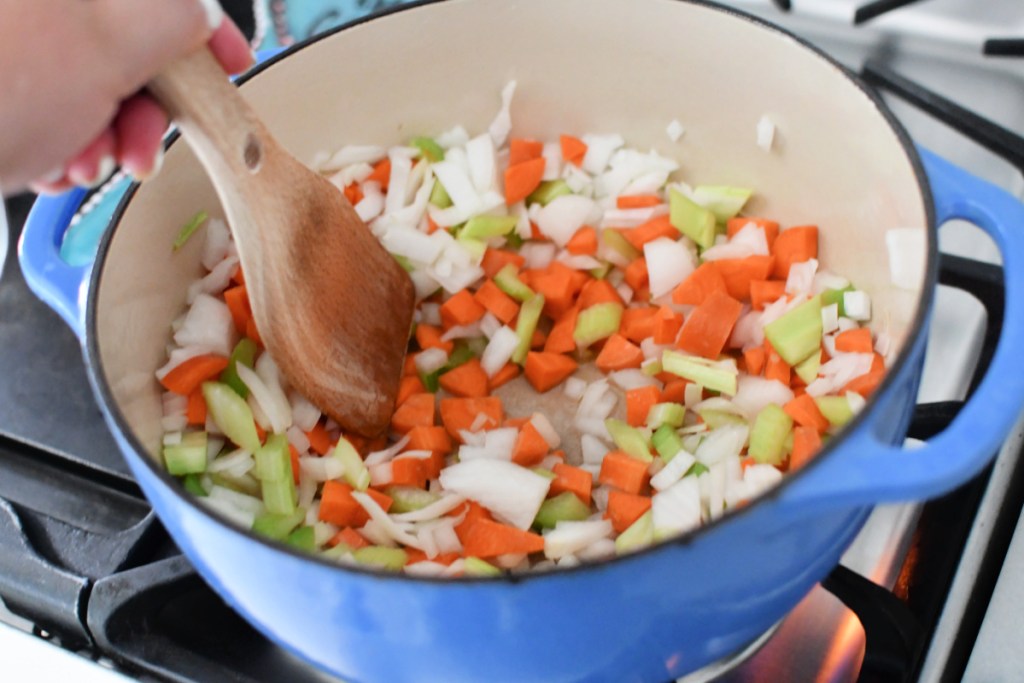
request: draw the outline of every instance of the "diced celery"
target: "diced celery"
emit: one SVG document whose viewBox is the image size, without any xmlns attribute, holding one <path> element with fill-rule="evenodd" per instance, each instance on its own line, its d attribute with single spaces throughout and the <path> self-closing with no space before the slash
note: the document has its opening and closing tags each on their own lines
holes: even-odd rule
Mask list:
<svg viewBox="0 0 1024 683">
<path fill-rule="evenodd" d="M 685 418 L 685 407 L 678 403 L 660 403 L 651 407 L 648 414 L 646 422 L 647 426 L 652 429 L 656 429 L 664 425 L 668 425 L 672 427 L 681 427 Z"/>
<path fill-rule="evenodd" d="M 467 557 L 464 561 L 464 575 L 469 576 L 501 576 L 501 569 L 477 557 Z"/>
<path fill-rule="evenodd" d="M 186 490 L 193 495 L 200 497 L 205 497 L 209 494 L 202 484 L 202 478 L 195 473 L 183 476 L 182 482 Z"/>
<path fill-rule="evenodd" d="M 715 429 L 721 426 L 733 424 L 746 424 L 747 422 L 745 418 L 739 415 L 725 411 L 719 410 L 702 410 L 698 413 L 707 425 L 709 429 Z"/>
<path fill-rule="evenodd" d="M 738 214 L 752 194 L 751 189 L 725 186 L 697 186 L 693 192 L 693 198 L 695 202 L 712 212 L 719 223 L 723 223 Z"/>
<path fill-rule="evenodd" d="M 390 486 L 385 489 L 385 493 L 392 498 L 392 504 L 389 510 L 390 513 L 401 513 L 413 511 L 424 508 L 440 499 L 440 494 L 409 486 Z"/>
<path fill-rule="evenodd" d="M 602 241 L 610 248 L 617 252 L 630 262 L 643 255 L 617 230 L 610 228 L 602 229 L 601 236 Z"/>
<path fill-rule="evenodd" d="M 682 440 L 673 428 L 668 425 L 662 425 L 653 433 L 651 438 L 652 444 L 658 454 L 666 464 L 672 460 L 683 448 Z"/>
<path fill-rule="evenodd" d="M 703 464 L 699 462 L 695 462 L 685 474 L 684 476 L 699 476 L 709 471 L 708 467 Z"/>
<path fill-rule="evenodd" d="M 267 437 L 266 442 L 254 453 L 255 463 L 254 474 L 261 480 L 277 481 L 282 480 L 293 480 L 288 438 L 283 434 L 272 434 Z"/>
<path fill-rule="evenodd" d="M 357 449 L 342 435 L 332 453 L 332 457 L 340 461 L 344 468 L 343 479 L 355 489 L 361 491 L 365 490 L 370 485 L 370 474 Z"/>
<path fill-rule="evenodd" d="M 842 427 L 851 420 L 854 415 L 852 408 L 848 400 L 845 396 L 821 396 L 814 399 L 820 411 L 833 427 Z"/>
<path fill-rule="evenodd" d="M 304 526 L 293 531 L 286 537 L 285 542 L 289 545 L 306 552 L 314 552 L 316 549 L 314 527 Z"/>
<path fill-rule="evenodd" d="M 700 357 L 686 355 L 666 349 L 662 356 L 662 364 L 665 371 L 691 381 L 710 390 L 731 396 L 736 394 L 738 384 L 738 372 L 736 368 L 714 361 Z"/>
<path fill-rule="evenodd" d="M 793 427 L 793 419 L 781 408 L 775 404 L 769 404 L 758 413 L 750 433 L 748 454 L 758 462 L 775 465 L 780 464 L 785 457 L 785 442 Z"/>
<path fill-rule="evenodd" d="M 253 454 L 260 448 L 260 441 L 251 409 L 244 399 L 226 384 L 218 382 L 205 382 L 202 386 L 202 391 L 210 417 L 223 433 L 234 443 Z"/>
<path fill-rule="evenodd" d="M 339 543 L 334 546 L 321 551 L 318 556 L 328 559 L 337 560 L 342 557 L 351 556 L 353 549 L 344 543 Z"/>
<path fill-rule="evenodd" d="M 511 360 L 516 363 L 523 363 L 529 351 L 533 335 L 537 328 L 545 300 L 543 295 L 537 294 L 524 302 L 520 309 L 516 327 L 516 333 L 518 340 L 518 344 L 512 356 Z"/>
<path fill-rule="evenodd" d="M 354 550 L 352 555 L 356 562 L 385 570 L 399 571 L 404 567 L 408 559 L 407 553 L 403 549 L 378 546 L 368 546 Z"/>
<path fill-rule="evenodd" d="M 524 241 L 522 237 L 518 233 L 512 232 L 506 236 L 506 245 L 511 248 L 517 250 L 521 247 Z"/>
<path fill-rule="evenodd" d="M 651 462 L 653 458 L 648 441 L 643 432 L 621 420 L 613 418 L 606 418 L 605 425 L 617 448 L 631 456 L 645 462 Z"/>
<path fill-rule="evenodd" d="M 408 258 L 400 254 L 392 254 L 392 256 L 395 260 L 405 272 L 410 273 L 416 270 L 415 266 L 412 263 Z"/>
<path fill-rule="evenodd" d="M 572 194 L 572 190 L 566 181 L 562 179 L 543 181 L 534 192 L 529 195 L 526 200 L 527 204 L 539 203 L 544 206 L 561 196 Z"/>
<path fill-rule="evenodd" d="M 662 362 L 655 360 L 651 362 L 646 362 L 641 365 L 641 370 L 644 375 L 652 377 L 659 374 L 663 371 Z"/>
<path fill-rule="evenodd" d="M 223 473 L 214 473 L 210 475 L 211 483 L 251 496 L 256 497 L 261 497 L 261 486 L 259 480 L 248 473 L 239 477 L 233 477 Z"/>
<path fill-rule="evenodd" d="M 623 554 L 636 551 L 644 548 L 652 544 L 654 539 L 653 513 L 649 509 L 615 539 L 616 553 Z"/>
<path fill-rule="evenodd" d="M 440 209 L 445 209 L 451 207 L 453 203 L 449 195 L 443 185 L 440 181 L 435 181 L 429 199 L 429 203 Z"/>
<path fill-rule="evenodd" d="M 597 342 L 610 336 L 619 330 L 624 309 L 621 304 L 614 302 L 606 302 L 593 305 L 579 313 L 573 335 L 574 340 L 578 348 L 584 349 Z"/>
<path fill-rule="evenodd" d="M 714 244 L 716 232 L 716 220 L 713 212 L 698 205 L 677 190 L 672 189 L 670 193 L 670 223 L 681 232 L 703 248 L 708 248 Z"/>
<path fill-rule="evenodd" d="M 194 233 L 206 222 L 208 215 L 205 211 L 200 211 L 189 220 L 180 230 L 173 243 L 173 250 L 176 251 L 185 245 Z"/>
<path fill-rule="evenodd" d="M 431 162 L 437 162 L 444 161 L 445 157 L 445 153 L 443 149 L 433 138 L 427 137 L 417 137 L 412 139 L 411 145 L 420 149 L 422 155 Z"/>
<path fill-rule="evenodd" d="M 548 469 L 540 467 L 535 467 L 530 470 L 536 474 L 551 480 L 557 479 L 557 475 L 552 471 Z"/>
<path fill-rule="evenodd" d="M 266 513 L 257 516 L 253 523 L 252 530 L 257 533 L 276 540 L 283 540 L 304 521 L 306 512 L 303 508 L 297 508 L 293 513 L 285 515 Z"/>
<path fill-rule="evenodd" d="M 846 292 L 855 291 L 853 285 L 840 289 L 826 289 L 821 295 L 822 307 L 827 306 L 832 304 L 836 304 L 838 309 L 838 315 L 841 317 L 845 316 L 844 297 Z"/>
<path fill-rule="evenodd" d="M 427 392 L 436 394 L 439 389 L 439 378 L 443 370 L 437 370 L 429 374 L 419 373 L 419 376 Z"/>
<path fill-rule="evenodd" d="M 444 371 L 449 371 L 458 367 L 475 357 L 475 353 L 467 344 L 464 340 L 459 340 L 455 345 L 452 352 L 449 356 L 448 361 L 444 367 Z"/>
<path fill-rule="evenodd" d="M 495 274 L 494 281 L 497 286 L 505 293 L 517 300 L 524 302 L 534 296 L 534 292 L 520 280 L 517 274 L 517 267 L 513 264 L 507 264 Z"/>
<path fill-rule="evenodd" d="M 237 364 L 241 363 L 252 369 L 258 349 L 256 342 L 248 338 L 242 338 L 236 345 L 230 356 L 228 365 L 221 374 L 219 378 L 221 382 L 228 385 L 242 398 L 247 398 L 250 390 L 240 378 L 237 371 Z"/>
<path fill-rule="evenodd" d="M 456 240 L 459 245 L 476 260 L 482 259 L 488 247 L 487 242 L 479 239 L 471 238 L 460 235 Z"/>
<path fill-rule="evenodd" d="M 171 474 L 177 476 L 206 472 L 207 462 L 207 434 L 203 431 L 189 432 L 183 435 L 180 443 L 163 447 L 163 455 L 167 470 Z"/>
<path fill-rule="evenodd" d="M 820 368 L 821 353 L 813 353 L 793 368 L 796 373 L 805 384 L 809 384 L 816 379 Z"/>
<path fill-rule="evenodd" d="M 605 279 L 613 267 L 610 263 L 604 263 L 600 266 L 589 270 L 588 273 L 593 278 L 600 280 Z"/>
<path fill-rule="evenodd" d="M 264 504 L 268 512 L 274 514 L 288 515 L 295 511 L 297 500 L 296 488 L 291 478 L 282 480 L 261 480 L 261 491 Z"/>
<path fill-rule="evenodd" d="M 782 359 L 791 366 L 796 366 L 813 354 L 819 351 L 823 332 L 823 326 L 821 314 L 821 298 L 817 296 L 798 306 L 781 317 L 765 326 L 764 331 L 765 336 Z"/>
<path fill-rule="evenodd" d="M 582 501 L 573 493 L 566 491 L 544 501 L 540 507 L 533 523 L 535 527 L 542 529 L 553 529 L 559 521 L 581 521 L 587 519 L 590 514 L 590 507 Z"/>
<path fill-rule="evenodd" d="M 518 218 L 514 216 L 478 215 L 468 220 L 460 232 L 460 238 L 483 240 L 493 237 L 506 235 L 516 228 Z"/>
</svg>

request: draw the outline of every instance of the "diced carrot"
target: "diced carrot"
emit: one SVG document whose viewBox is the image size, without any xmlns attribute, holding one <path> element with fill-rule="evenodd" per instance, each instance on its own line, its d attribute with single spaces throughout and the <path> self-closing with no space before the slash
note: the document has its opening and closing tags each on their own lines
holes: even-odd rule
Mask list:
<svg viewBox="0 0 1024 683">
<path fill-rule="evenodd" d="M 468 532 L 479 520 L 493 520 L 493 518 L 488 510 L 474 501 L 470 501 L 450 512 L 449 515 L 454 516 L 464 515 L 463 521 L 455 526 L 455 531 L 461 543 L 465 544 Z"/>
<path fill-rule="evenodd" d="M 187 396 L 195 390 L 204 382 L 214 379 L 227 367 L 229 359 L 215 354 L 204 354 L 187 359 L 175 367 L 159 381 L 167 390 L 180 395 Z"/>
<path fill-rule="evenodd" d="M 245 285 L 245 281 L 243 269 L 240 265 L 236 270 L 234 275 L 231 277 L 231 281 L 238 285 Z"/>
<path fill-rule="evenodd" d="M 368 514 L 352 495 L 354 489 L 347 484 L 336 480 L 325 481 L 321 494 L 319 514 L 319 519 L 342 527 L 361 527 L 370 519 Z M 390 508 L 393 499 L 371 488 L 364 491 L 386 511 Z"/>
<path fill-rule="evenodd" d="M 829 422 L 822 414 L 813 398 L 806 393 L 793 399 L 784 405 L 784 410 L 799 426 L 812 427 L 821 433 L 829 428 Z"/>
<path fill-rule="evenodd" d="M 657 309 L 649 307 L 641 308 L 627 308 L 623 313 L 619 333 L 631 341 L 638 344 L 647 338 L 653 336 L 656 323 Z"/>
<path fill-rule="evenodd" d="M 330 437 L 323 423 L 319 422 L 309 431 L 305 433 L 310 443 L 310 447 L 317 453 L 322 456 L 326 455 L 330 452 L 332 445 Z"/>
<path fill-rule="evenodd" d="M 440 553 L 431 558 L 423 551 L 415 548 L 407 547 L 404 548 L 407 558 L 405 566 L 427 561 L 434 563 L 446 565 L 450 565 L 455 561 L 462 558 L 461 554 L 456 552 Z"/>
<path fill-rule="evenodd" d="M 411 396 L 418 393 L 426 393 L 426 389 L 422 381 L 418 375 L 413 374 L 402 377 L 399 388 L 396 400 L 396 407 L 401 405 Z"/>
<path fill-rule="evenodd" d="M 884 371 L 869 371 L 869 372 L 851 380 L 842 388 L 841 393 L 845 393 L 851 391 L 857 393 L 866 398 L 870 396 L 879 385 L 884 377 Z"/>
<path fill-rule="evenodd" d="M 482 367 L 479 359 L 475 357 L 451 370 L 440 375 L 439 382 L 442 389 L 455 396 L 464 397 L 483 397 L 489 393 L 488 384 L 488 376 Z"/>
<path fill-rule="evenodd" d="M 822 443 L 819 432 L 812 427 L 798 426 L 793 429 L 793 445 L 789 459 L 789 471 L 797 470 L 811 460 L 820 448 Z"/>
<path fill-rule="evenodd" d="M 538 465 L 551 448 L 548 443 L 532 423 L 528 421 L 521 428 L 513 450 L 512 459 L 514 463 L 524 467 L 532 467 Z"/>
<path fill-rule="evenodd" d="M 247 321 L 246 325 L 245 336 L 251 339 L 261 348 L 264 346 L 256 324 L 254 317 L 250 317 Z"/>
<path fill-rule="evenodd" d="M 470 430 L 477 421 L 477 416 L 483 414 L 486 418 L 482 424 L 477 424 L 477 429 L 494 429 L 502 424 L 504 417 L 504 412 L 501 400 L 496 397 L 491 396 L 482 398 L 452 398 L 442 399 L 439 403 L 439 410 L 442 422 L 446 430 L 457 442 L 462 443 L 460 430 Z"/>
<path fill-rule="evenodd" d="M 525 199 L 540 185 L 545 168 L 545 158 L 535 158 L 509 166 L 505 172 L 505 187 L 506 203 L 510 205 Z"/>
<path fill-rule="evenodd" d="M 536 391 L 543 393 L 558 385 L 575 371 L 578 366 L 577 362 L 568 356 L 559 353 L 541 352 L 530 351 L 527 355 L 524 370 L 525 376 Z"/>
<path fill-rule="evenodd" d="M 508 324 L 515 318 L 519 310 L 519 305 L 496 285 L 489 278 L 480 287 L 473 296 L 478 303 L 503 323 Z"/>
<path fill-rule="evenodd" d="M 442 340 L 443 331 L 432 325 L 421 323 L 416 325 L 415 336 L 417 343 L 422 351 L 432 348 L 438 348 L 450 355 L 454 347 L 454 341 L 450 340 L 446 341 Z"/>
<path fill-rule="evenodd" d="M 267 432 L 258 423 L 254 425 L 257 433 L 258 438 L 261 443 L 265 442 L 267 436 Z"/>
<path fill-rule="evenodd" d="M 485 307 L 479 303 L 468 289 L 462 289 L 442 304 L 440 310 L 443 326 L 447 329 L 454 326 L 466 326 L 478 321 L 485 315 L 486 311 Z"/>
<path fill-rule="evenodd" d="M 548 334 L 538 327 L 534 331 L 531 337 L 530 348 L 534 350 L 543 350 Z"/>
<path fill-rule="evenodd" d="M 530 417 L 508 417 L 505 421 L 503 426 L 516 429 L 520 429 L 528 422 L 530 422 Z"/>
<path fill-rule="evenodd" d="M 509 362 L 498 371 L 489 381 L 489 390 L 492 392 L 498 388 L 518 377 L 520 373 L 520 366 L 514 363 Z"/>
<path fill-rule="evenodd" d="M 838 333 L 835 338 L 835 350 L 842 352 L 865 353 L 874 353 L 874 347 L 870 329 L 866 328 L 854 328 Z"/>
<path fill-rule="evenodd" d="M 416 366 L 416 357 L 419 353 L 407 353 L 403 363 L 403 377 L 414 376 L 418 375 L 418 369 Z"/>
<path fill-rule="evenodd" d="M 750 457 L 745 457 L 740 460 L 741 470 L 745 472 L 748 468 L 758 463 L 754 458 Z"/>
<path fill-rule="evenodd" d="M 399 457 L 391 461 L 391 470 L 392 474 L 390 483 L 397 486 L 408 486 L 422 488 L 426 486 L 427 477 L 424 471 L 424 459 L 413 457 Z"/>
<path fill-rule="evenodd" d="M 344 188 L 343 192 L 347 200 L 354 206 L 362 200 L 364 195 L 362 190 L 359 184 L 355 182 L 352 182 Z"/>
<path fill-rule="evenodd" d="M 639 494 L 646 489 L 650 478 L 648 471 L 648 464 L 621 451 L 612 451 L 606 454 L 602 462 L 598 479 L 599 482 L 619 489 L 628 493 Z"/>
<path fill-rule="evenodd" d="M 660 402 L 670 402 L 683 404 L 685 400 L 685 388 L 688 383 L 687 380 L 676 377 L 667 382 L 662 392 Z"/>
<path fill-rule="evenodd" d="M 771 274 L 774 261 L 774 256 L 751 256 L 746 258 L 736 259 L 723 259 L 714 262 L 725 283 L 726 289 L 730 296 L 739 301 L 751 301 L 751 282 L 757 280 L 767 280 Z"/>
<path fill-rule="evenodd" d="M 452 450 L 452 442 L 450 437 L 443 427 L 439 426 L 416 426 L 408 432 L 409 442 L 407 448 L 410 450 L 428 450 L 432 452 L 446 454 Z"/>
<path fill-rule="evenodd" d="M 618 533 L 622 533 L 652 507 L 652 497 L 633 494 L 618 490 L 612 489 L 609 493 L 605 517 L 611 521 L 614 530 Z"/>
<path fill-rule="evenodd" d="M 606 373 L 619 370 L 639 368 L 644 358 L 643 353 L 640 348 L 616 332 L 608 338 L 595 361 L 597 368 Z"/>
<path fill-rule="evenodd" d="M 881 354 L 874 352 L 873 357 L 872 364 L 870 368 L 870 372 L 884 372 L 886 368 L 885 361 Z"/>
<path fill-rule="evenodd" d="M 382 191 L 386 192 L 388 188 L 391 171 L 391 163 L 390 158 L 385 158 L 376 164 L 373 168 L 371 175 L 366 178 L 364 182 L 376 182 L 380 184 Z"/>
<path fill-rule="evenodd" d="M 639 257 L 631 262 L 624 270 L 624 277 L 626 284 L 636 291 L 641 289 L 648 285 L 649 277 L 646 261 L 643 257 Z"/>
<path fill-rule="evenodd" d="M 651 407 L 661 401 L 662 393 L 655 385 L 627 390 L 625 395 L 627 415 L 627 423 L 635 427 L 645 426 Z"/>
<path fill-rule="evenodd" d="M 581 289 L 577 303 L 580 311 L 585 310 L 598 303 L 622 303 L 622 300 L 615 288 L 607 280 L 592 279 Z"/>
<path fill-rule="evenodd" d="M 551 483 L 548 496 L 555 496 L 566 491 L 570 491 L 586 504 L 590 506 L 593 481 L 591 473 L 586 470 L 563 463 L 556 463 L 552 469 L 556 477 Z"/>
<path fill-rule="evenodd" d="M 746 367 L 746 372 L 752 375 L 756 376 L 761 374 L 765 366 L 766 354 L 763 346 L 758 346 L 749 348 L 743 352 L 743 357 Z"/>
<path fill-rule="evenodd" d="M 517 138 L 509 139 L 509 165 L 513 166 L 528 160 L 542 157 L 544 144 L 545 143 L 529 139 Z"/>
<path fill-rule="evenodd" d="M 634 248 L 642 251 L 645 244 L 661 237 L 667 237 L 673 239 L 678 239 L 682 233 L 670 223 L 668 214 L 657 216 L 642 224 L 632 229 L 623 230 L 622 234 Z"/>
<path fill-rule="evenodd" d="M 659 308 L 655 318 L 655 322 L 653 338 L 655 344 L 671 344 L 675 342 L 683 323 L 683 316 L 664 305 Z"/>
<path fill-rule="evenodd" d="M 791 381 L 791 368 L 774 349 L 766 338 L 764 343 L 765 357 L 764 378 L 771 380 L 776 380 L 788 386 Z"/>
<path fill-rule="evenodd" d="M 663 203 L 663 199 L 659 196 L 655 194 L 643 194 L 639 195 L 621 195 L 616 198 L 616 208 L 621 209 L 633 209 L 653 207 Z"/>
<path fill-rule="evenodd" d="M 818 256 L 818 226 L 800 226 L 789 228 L 780 232 L 773 245 L 772 252 L 775 257 L 775 262 L 773 272 L 774 277 L 783 280 L 787 279 L 791 265 L 809 260 Z"/>
<path fill-rule="evenodd" d="M 785 294 L 785 281 L 779 280 L 751 280 L 749 286 L 751 303 L 754 310 L 763 310 L 766 305 L 775 302 Z"/>
<path fill-rule="evenodd" d="M 576 347 L 576 343 L 573 337 L 579 312 L 576 307 L 572 307 L 557 319 L 548 336 L 543 351 L 551 353 L 568 353 L 574 351 Z"/>
<path fill-rule="evenodd" d="M 578 230 L 566 244 L 565 247 L 571 254 L 580 255 L 592 255 L 596 254 L 598 245 L 597 234 L 596 230 L 592 227 L 588 226 L 583 226 Z"/>
<path fill-rule="evenodd" d="M 522 267 L 525 263 L 525 258 L 519 254 L 514 252 L 495 248 L 488 248 L 485 253 L 481 263 L 481 266 L 488 278 L 492 278 L 507 264 L 512 263 L 517 269 Z"/>
<path fill-rule="evenodd" d="M 480 519 L 471 526 L 466 534 L 463 551 L 466 557 L 490 558 L 508 554 L 526 554 L 543 551 L 544 547 L 544 539 L 540 535 L 490 520 Z"/>
<path fill-rule="evenodd" d="M 350 548 L 355 549 L 370 546 L 370 542 L 357 531 L 351 527 L 345 527 L 336 533 L 326 544 L 331 548 L 343 543 Z"/>
<path fill-rule="evenodd" d="M 524 281 L 536 292 L 545 297 L 544 314 L 552 318 L 558 318 L 572 307 L 575 291 L 573 287 L 573 271 L 560 262 L 554 262 L 547 268 L 524 271 L 523 276 Z"/>
<path fill-rule="evenodd" d="M 774 221 L 761 218 L 747 217 L 735 217 L 728 220 L 726 225 L 727 229 L 727 235 L 730 239 L 747 225 L 753 223 L 763 229 L 769 249 L 771 249 L 779 233 L 779 223 Z"/>
<path fill-rule="evenodd" d="M 714 262 L 706 262 L 702 264 L 681 282 L 672 293 L 672 301 L 677 304 L 692 305 L 700 305 L 714 292 L 727 293 L 725 281 Z"/>
<path fill-rule="evenodd" d="M 580 166 L 586 154 L 588 147 L 583 141 L 578 138 L 568 135 L 561 135 L 560 142 L 562 157 L 565 162 L 574 164 Z"/>
<path fill-rule="evenodd" d="M 416 426 L 432 426 L 434 423 L 435 395 L 430 393 L 422 393 L 410 396 L 396 410 L 392 418 L 392 429 L 403 435 Z"/>
<path fill-rule="evenodd" d="M 427 229 L 426 231 L 429 236 L 434 233 L 441 228 L 440 227 L 429 214 L 426 216 L 427 222 Z"/>
<path fill-rule="evenodd" d="M 299 454 L 295 446 L 289 443 L 288 446 L 289 450 L 290 464 L 292 474 L 293 482 L 297 487 L 300 482 L 300 473 Z"/>
<path fill-rule="evenodd" d="M 742 310 L 742 304 L 726 294 L 716 291 L 690 314 L 680 331 L 677 343 L 678 347 L 687 352 L 711 359 L 717 359 L 729 338 Z"/>
<path fill-rule="evenodd" d="M 227 305 L 236 329 L 240 334 L 244 334 L 247 328 L 247 324 L 252 315 L 245 285 L 240 285 L 225 290 L 223 294 L 225 302 Z"/>
<path fill-rule="evenodd" d="M 206 424 L 207 407 L 200 387 L 196 387 L 188 396 L 188 400 L 186 414 L 188 426 L 202 426 Z"/>
</svg>

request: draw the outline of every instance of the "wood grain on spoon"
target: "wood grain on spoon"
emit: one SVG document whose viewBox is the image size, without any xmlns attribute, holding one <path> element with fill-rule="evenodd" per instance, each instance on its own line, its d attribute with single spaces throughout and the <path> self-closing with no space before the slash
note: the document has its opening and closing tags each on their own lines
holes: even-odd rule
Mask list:
<svg viewBox="0 0 1024 683">
<path fill-rule="evenodd" d="M 408 276 L 371 233 L 345 197 L 335 187 L 293 157 L 276 142 L 206 49 L 172 64 L 147 85 L 153 96 L 166 108 L 213 181 L 236 242 L 254 317 L 263 342 L 291 385 L 346 429 L 370 436 L 381 433 L 389 424 L 402 371 L 414 304 L 414 289 Z"/>
</svg>

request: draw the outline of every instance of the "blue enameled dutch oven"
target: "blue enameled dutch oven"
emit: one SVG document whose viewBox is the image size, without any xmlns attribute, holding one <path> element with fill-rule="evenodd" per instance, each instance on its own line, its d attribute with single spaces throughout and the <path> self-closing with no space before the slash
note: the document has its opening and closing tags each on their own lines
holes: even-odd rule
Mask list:
<svg viewBox="0 0 1024 683">
<path fill-rule="evenodd" d="M 885 330 L 893 341 L 888 377 L 860 415 L 814 462 L 750 505 L 690 534 L 625 558 L 529 576 L 448 580 L 414 578 L 340 566 L 302 554 L 232 526 L 196 503 L 159 463 L 161 403 L 153 371 L 164 362 L 171 321 L 184 310 L 187 285 L 200 274 L 198 239 L 173 254 L 169 244 L 196 210 L 217 208 L 215 193 L 186 145 L 171 144 L 162 173 L 123 201 L 91 267 L 71 267 L 58 258 L 58 244 L 81 193 L 39 201 L 26 227 L 20 247 L 21 265 L 34 291 L 59 312 L 80 337 L 97 398 L 136 478 L 176 542 L 216 592 L 269 637 L 317 665 L 352 681 L 664 681 L 736 652 L 779 620 L 835 565 L 876 502 L 934 496 L 968 479 L 990 460 L 1022 407 L 1024 392 L 1018 349 L 1024 348 L 1024 207 L 1012 197 L 913 145 L 883 104 L 838 64 L 797 39 L 760 21 L 710 4 L 674 0 L 448 0 L 404 6 L 298 45 L 254 70 L 241 87 L 276 136 L 302 160 L 349 143 L 391 144 L 461 123 L 470 131 L 484 131 L 498 105 L 498 92 L 510 78 L 519 81 L 513 116 L 515 134 L 550 140 L 562 132 L 620 132 L 636 148 L 652 147 L 681 161 L 684 180 L 757 188 L 748 212 L 773 217 L 785 224 L 816 223 L 821 227 L 821 261 L 872 294 L 875 328 Z M 1007 288 L 1004 327 L 989 372 L 950 428 L 916 451 L 901 448 L 918 384 L 936 281 L 937 227 L 953 217 L 976 223 L 992 236 L 1003 252 Z M 900 288 L 891 279 L 885 233 L 900 227 L 920 236 L 921 277 Z M 766 116 L 778 130 L 770 153 L 756 145 L 756 124 Z M 663 131 L 674 118 L 684 123 L 686 135 L 672 144 Z"/>
</svg>

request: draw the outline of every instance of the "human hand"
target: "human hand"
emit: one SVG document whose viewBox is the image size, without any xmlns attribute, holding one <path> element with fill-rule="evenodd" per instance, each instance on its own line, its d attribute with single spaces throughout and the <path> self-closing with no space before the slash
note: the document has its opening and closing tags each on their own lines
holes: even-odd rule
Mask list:
<svg viewBox="0 0 1024 683">
<path fill-rule="evenodd" d="M 117 163 L 141 180 L 158 170 L 162 154 L 162 138 L 168 126 L 167 114 L 141 89 L 168 62 L 198 49 L 206 42 L 227 73 L 238 73 L 251 65 L 254 59 L 244 36 L 224 14 L 215 0 L 99 0 L 69 2 L 62 0 L 5 3 L 0 28 L 0 63 L 14 67 L 0 70 L 0 90 L 7 100 L 0 104 L 0 185 L 7 194 L 29 187 L 38 192 L 60 192 L 76 184 L 90 186 L 103 180 Z"/>
</svg>

